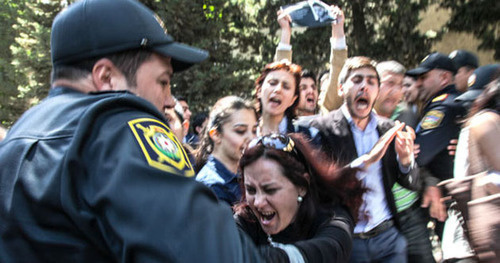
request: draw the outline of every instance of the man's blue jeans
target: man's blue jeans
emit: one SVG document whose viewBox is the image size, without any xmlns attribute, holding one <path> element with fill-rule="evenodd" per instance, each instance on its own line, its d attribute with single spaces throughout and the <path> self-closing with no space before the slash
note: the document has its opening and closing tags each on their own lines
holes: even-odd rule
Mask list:
<svg viewBox="0 0 500 263">
<path fill-rule="evenodd" d="M 353 248 L 350 259 L 351 263 L 386 262 L 403 263 L 407 263 L 407 242 L 403 235 L 393 226 L 390 228 L 374 237 L 366 239 L 356 238 L 353 239 Z"/>
</svg>

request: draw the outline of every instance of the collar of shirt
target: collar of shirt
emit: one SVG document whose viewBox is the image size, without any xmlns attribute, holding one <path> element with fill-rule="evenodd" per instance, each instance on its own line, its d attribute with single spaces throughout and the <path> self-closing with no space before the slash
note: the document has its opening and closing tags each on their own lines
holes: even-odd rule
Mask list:
<svg viewBox="0 0 500 263">
<path fill-rule="evenodd" d="M 226 182 L 229 182 L 239 177 L 239 175 L 231 172 L 227 168 L 223 163 L 218 160 L 212 155 L 211 154 L 208 158 L 207 163 L 212 163 L 219 176 Z"/>
<path fill-rule="evenodd" d="M 366 133 L 374 131 L 376 131 L 377 125 L 377 116 L 374 112 L 373 109 L 369 117 L 370 119 L 368 124 L 364 131 L 362 131 L 362 132 Z M 351 127 L 353 130 L 353 128 L 357 130 L 361 131 L 354 122 L 351 115 L 350 114 L 346 104 L 344 103 L 340 108 L 344 116 Z M 358 152 L 359 155 L 363 154 L 365 153 L 360 153 Z"/>
</svg>

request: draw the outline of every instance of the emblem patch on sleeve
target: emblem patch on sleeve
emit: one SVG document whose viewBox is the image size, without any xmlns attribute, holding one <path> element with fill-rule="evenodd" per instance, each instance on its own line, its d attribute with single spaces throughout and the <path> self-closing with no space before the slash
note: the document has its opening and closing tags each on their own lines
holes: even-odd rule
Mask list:
<svg viewBox="0 0 500 263">
<path fill-rule="evenodd" d="M 442 111 L 434 110 L 430 110 L 424 117 L 420 125 L 422 129 L 426 130 L 427 129 L 432 129 L 438 127 L 442 121 L 445 115 Z"/>
<path fill-rule="evenodd" d="M 182 145 L 168 127 L 163 123 L 155 119 L 147 118 L 140 118 L 128 122 L 129 126 L 142 150 L 148 164 L 153 167 L 167 172 L 174 173 L 183 172 L 186 177 L 191 177 L 195 175 L 189 159 Z"/>
</svg>

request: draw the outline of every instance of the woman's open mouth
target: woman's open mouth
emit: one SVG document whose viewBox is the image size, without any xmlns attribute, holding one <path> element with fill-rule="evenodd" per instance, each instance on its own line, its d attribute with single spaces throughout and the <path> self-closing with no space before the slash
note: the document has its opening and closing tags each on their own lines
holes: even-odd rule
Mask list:
<svg viewBox="0 0 500 263">
<path fill-rule="evenodd" d="M 259 218 L 262 224 L 264 225 L 268 225 L 272 220 L 275 217 L 276 213 L 274 212 L 259 212 Z"/>
</svg>

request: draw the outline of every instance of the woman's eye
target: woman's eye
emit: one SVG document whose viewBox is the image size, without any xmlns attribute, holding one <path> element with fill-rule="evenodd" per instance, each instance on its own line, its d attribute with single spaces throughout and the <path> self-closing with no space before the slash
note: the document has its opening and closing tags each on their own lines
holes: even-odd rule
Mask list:
<svg viewBox="0 0 500 263">
<path fill-rule="evenodd" d="M 247 194 L 250 195 L 254 195 L 255 193 L 255 189 L 251 187 L 248 187 L 247 185 L 246 190 Z"/>
<path fill-rule="evenodd" d="M 265 192 L 266 193 L 270 195 L 274 194 L 275 192 L 276 194 L 277 189 L 276 188 L 272 188 L 270 189 L 266 189 Z"/>
<path fill-rule="evenodd" d="M 246 130 L 235 130 L 236 133 L 240 135 L 244 135 L 246 132 Z"/>
</svg>

